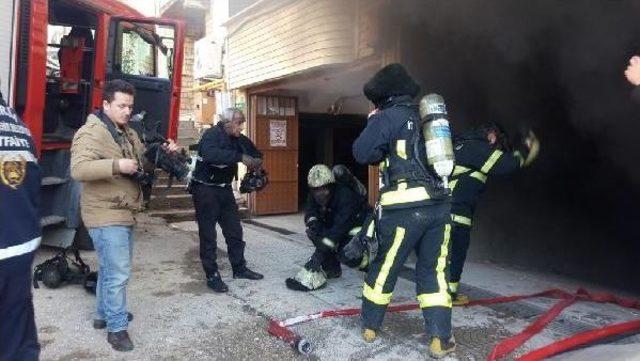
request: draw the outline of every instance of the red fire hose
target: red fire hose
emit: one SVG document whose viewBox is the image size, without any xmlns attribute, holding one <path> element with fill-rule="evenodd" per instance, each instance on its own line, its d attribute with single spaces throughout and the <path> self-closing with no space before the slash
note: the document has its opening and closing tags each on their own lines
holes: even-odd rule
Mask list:
<svg viewBox="0 0 640 361">
<path fill-rule="evenodd" d="M 463 307 L 504 303 L 539 297 L 555 298 L 561 300 L 552 307 L 524 330 L 513 336 L 504 340 L 494 347 L 487 359 L 489 361 L 496 361 L 511 353 L 543 329 L 551 322 L 566 308 L 578 301 L 584 301 L 604 303 L 612 303 L 627 308 L 640 309 L 640 301 L 622 298 L 607 293 L 590 293 L 586 290 L 581 288 L 573 294 L 559 289 L 551 289 L 542 292 L 526 295 L 520 295 L 472 300 Z M 531 351 L 516 360 L 520 361 L 529 361 L 540 360 L 595 341 L 618 335 L 640 332 L 640 319 L 611 325 L 576 334 L 541 348 Z M 360 308 L 348 308 L 350 309 L 328 310 L 313 314 L 291 318 L 283 321 L 271 319 L 268 328 L 269 333 L 287 342 L 304 354 L 309 354 L 311 350 L 311 344 L 300 336 L 291 331 L 288 327 L 321 318 L 352 316 L 360 314 Z M 419 309 L 418 304 L 390 305 L 386 312 L 401 312 Z"/>
</svg>

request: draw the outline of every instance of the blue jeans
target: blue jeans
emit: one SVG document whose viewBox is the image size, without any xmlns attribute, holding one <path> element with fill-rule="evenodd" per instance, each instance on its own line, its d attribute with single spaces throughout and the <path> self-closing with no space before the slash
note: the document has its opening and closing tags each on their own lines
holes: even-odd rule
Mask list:
<svg viewBox="0 0 640 361">
<path fill-rule="evenodd" d="M 106 226 L 102 227 L 90 228 L 89 233 L 92 239 L 98 256 L 99 266 L 96 292 L 97 298 L 96 319 L 106 320 L 108 332 L 117 332 L 127 329 L 128 323 L 126 300 L 126 288 L 130 276 L 133 245 L 133 226 Z"/>
</svg>

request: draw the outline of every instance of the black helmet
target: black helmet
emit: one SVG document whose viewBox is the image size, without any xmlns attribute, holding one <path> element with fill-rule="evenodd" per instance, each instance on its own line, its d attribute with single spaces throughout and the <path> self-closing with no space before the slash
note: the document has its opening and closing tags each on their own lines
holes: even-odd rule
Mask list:
<svg viewBox="0 0 640 361">
<path fill-rule="evenodd" d="M 255 191 L 259 191 L 263 189 L 267 186 L 268 182 L 267 172 L 261 168 L 257 170 L 252 170 L 247 172 L 241 181 L 240 188 L 240 193 L 249 193 Z"/>
</svg>

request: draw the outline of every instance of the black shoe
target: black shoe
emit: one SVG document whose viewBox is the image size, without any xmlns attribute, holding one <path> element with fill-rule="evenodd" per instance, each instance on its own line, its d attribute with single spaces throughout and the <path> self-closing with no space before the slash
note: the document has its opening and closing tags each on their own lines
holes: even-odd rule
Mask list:
<svg viewBox="0 0 640 361">
<path fill-rule="evenodd" d="M 236 279 L 240 279 L 259 280 L 265 278 L 262 274 L 252 271 L 248 268 L 244 268 L 243 270 L 237 272 L 233 271 L 233 278 Z"/>
<path fill-rule="evenodd" d="M 93 328 L 96 329 L 103 329 L 107 327 L 107 323 L 106 320 L 98 319 L 94 319 L 93 322 Z M 130 322 L 132 321 L 134 317 L 132 313 L 128 312 L 127 315 L 128 322 Z"/>
<path fill-rule="evenodd" d="M 217 272 L 212 276 L 208 278 L 207 279 L 207 286 L 213 290 L 214 292 L 221 293 L 225 293 L 229 290 L 228 289 L 227 285 L 223 282 L 218 272 Z"/>
<path fill-rule="evenodd" d="M 108 335 L 107 340 L 114 350 L 124 352 L 133 350 L 134 346 L 126 330 L 115 332 L 109 332 Z"/>
</svg>

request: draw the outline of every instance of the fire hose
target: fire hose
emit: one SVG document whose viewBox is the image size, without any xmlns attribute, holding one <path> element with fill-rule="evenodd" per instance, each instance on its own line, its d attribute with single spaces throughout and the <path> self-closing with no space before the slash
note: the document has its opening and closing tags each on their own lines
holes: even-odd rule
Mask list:
<svg viewBox="0 0 640 361">
<path fill-rule="evenodd" d="M 581 301 L 616 304 L 622 307 L 640 310 L 640 301 L 618 297 L 607 293 L 591 293 L 581 288 L 573 293 L 558 289 L 551 289 L 541 292 L 525 295 L 519 295 L 472 300 L 461 307 L 466 307 L 514 302 L 526 299 L 542 297 L 558 299 L 557 303 L 541 315 L 521 332 L 504 340 L 495 346 L 486 361 L 496 361 L 511 353 L 541 331 L 559 315 L 563 310 L 577 302 Z M 640 320 L 634 320 L 610 325 L 579 333 L 568 337 L 538 349 L 530 351 L 517 359 L 519 361 L 530 361 L 541 360 L 598 340 L 618 335 L 640 332 Z M 278 337 L 291 345 L 301 353 L 306 355 L 311 353 L 312 349 L 311 343 L 292 331 L 289 327 L 317 319 L 326 318 L 352 316 L 360 314 L 361 308 L 346 308 L 348 309 L 329 310 L 307 315 L 294 317 L 281 321 L 270 319 L 267 331 L 272 335 Z M 419 309 L 419 304 L 390 305 L 386 312 L 403 312 Z"/>
</svg>

